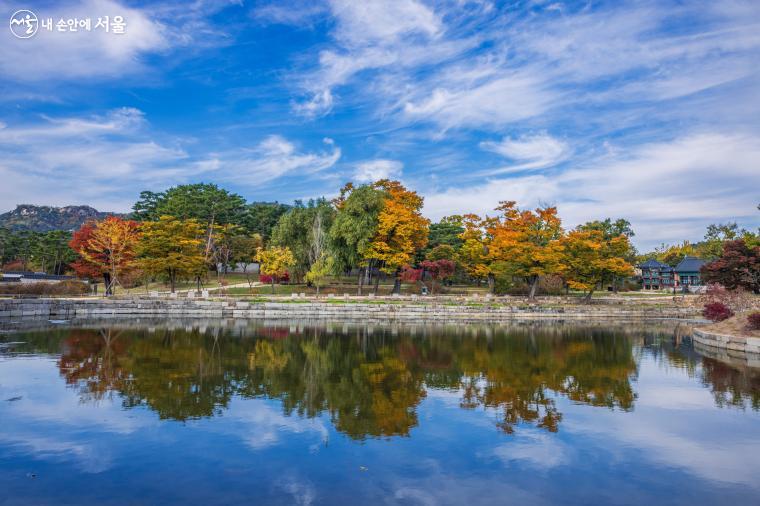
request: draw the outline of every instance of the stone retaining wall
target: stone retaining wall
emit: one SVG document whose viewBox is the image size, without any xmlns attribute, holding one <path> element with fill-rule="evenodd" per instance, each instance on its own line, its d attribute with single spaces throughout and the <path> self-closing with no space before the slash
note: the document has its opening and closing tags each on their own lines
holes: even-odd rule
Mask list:
<svg viewBox="0 0 760 506">
<path fill-rule="evenodd" d="M 192 300 L 136 298 L 132 299 L 10 299 L 0 300 L 0 322 L 26 317 L 41 317 L 55 319 L 150 316 L 175 318 L 180 317 L 272 319 L 325 319 L 373 321 L 497 321 L 525 318 L 576 319 L 614 319 L 696 318 L 695 309 L 663 306 L 579 305 L 555 306 L 529 305 L 519 306 L 491 303 L 471 305 L 464 304 L 418 303 L 401 302 L 384 304 L 361 302 L 249 302 L 229 300 Z"/>
<path fill-rule="evenodd" d="M 704 329 L 694 329 L 692 337 L 695 342 L 706 346 L 753 354 L 760 354 L 760 338 L 735 336 L 731 335 L 712 332 Z"/>
</svg>

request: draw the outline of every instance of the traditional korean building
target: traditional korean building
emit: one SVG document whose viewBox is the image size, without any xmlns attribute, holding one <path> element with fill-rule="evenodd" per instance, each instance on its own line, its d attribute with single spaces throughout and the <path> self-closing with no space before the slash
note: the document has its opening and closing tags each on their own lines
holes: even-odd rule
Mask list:
<svg viewBox="0 0 760 506">
<path fill-rule="evenodd" d="M 637 266 L 643 289 L 648 290 L 663 290 L 677 288 L 681 289 L 685 291 L 702 286 L 700 271 L 701 268 L 706 262 L 696 257 L 691 256 L 687 256 L 674 268 L 664 263 L 651 259 Z"/>
<path fill-rule="evenodd" d="M 641 273 L 640 275 L 642 283 L 642 287 L 646 290 L 655 290 L 668 289 L 674 286 L 675 280 L 674 269 L 668 265 L 653 259 L 651 259 L 637 266 Z"/>
<path fill-rule="evenodd" d="M 675 270 L 676 286 L 686 289 L 690 287 L 697 287 L 702 286 L 700 271 L 701 268 L 706 262 L 696 257 L 691 256 L 687 256 L 676 266 Z"/>
</svg>

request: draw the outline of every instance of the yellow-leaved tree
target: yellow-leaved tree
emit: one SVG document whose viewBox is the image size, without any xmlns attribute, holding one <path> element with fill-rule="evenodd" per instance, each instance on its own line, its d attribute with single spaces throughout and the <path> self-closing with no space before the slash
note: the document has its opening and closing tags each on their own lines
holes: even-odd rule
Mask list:
<svg viewBox="0 0 760 506">
<path fill-rule="evenodd" d="M 295 265 L 296 261 L 294 256 L 288 247 L 283 247 L 271 246 L 265 249 L 259 249 L 255 259 L 260 265 L 260 273 L 270 277 L 271 281 L 272 293 L 275 293 L 275 279 L 280 278 L 287 274 L 289 269 Z"/>
<path fill-rule="evenodd" d="M 613 281 L 615 277 L 621 277 L 633 275 L 633 266 L 624 259 L 631 247 L 628 237 L 622 234 L 616 237 L 606 238 L 601 230 L 589 230 L 577 229 L 568 233 L 563 239 L 563 262 L 565 279 L 571 288 L 586 292 L 584 300 L 589 301 L 596 286 L 600 283 L 607 281 Z"/>
<path fill-rule="evenodd" d="M 497 209 L 502 214 L 487 225 L 487 232 L 492 238 L 487 255 L 491 262 L 491 269 L 502 275 L 520 277 L 526 280 L 530 288 L 529 297 L 534 298 L 540 277 L 562 272 L 562 248 L 561 239 L 563 232 L 556 208 L 548 206 L 538 208 L 534 211 L 517 209 L 515 201 L 503 201 Z"/>
<path fill-rule="evenodd" d="M 421 209 L 423 205 L 423 198 L 413 191 L 406 189 L 399 181 L 380 180 L 373 185 L 385 192 L 383 206 L 378 216 L 377 228 L 368 248 L 364 254 L 365 260 L 375 260 L 384 272 L 396 275 L 393 293 L 398 293 L 400 289 L 400 281 L 399 274 L 401 267 L 411 263 L 417 250 L 421 249 L 427 244 L 429 221 L 421 215 Z"/>
<path fill-rule="evenodd" d="M 206 228 L 194 219 L 186 220 L 181 220 L 171 216 L 163 215 L 156 221 L 142 223 L 142 235 L 137 247 L 138 265 L 148 274 L 165 278 L 170 283 L 171 291 L 175 291 L 177 280 L 184 278 L 198 277 L 206 269 L 206 256 L 203 248 Z"/>
</svg>

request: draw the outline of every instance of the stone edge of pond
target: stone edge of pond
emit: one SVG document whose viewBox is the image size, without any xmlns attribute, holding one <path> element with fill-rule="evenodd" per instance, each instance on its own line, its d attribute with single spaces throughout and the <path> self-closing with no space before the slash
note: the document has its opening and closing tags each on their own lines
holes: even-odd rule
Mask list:
<svg viewBox="0 0 760 506">
<path fill-rule="evenodd" d="M 703 328 L 694 328 L 692 338 L 696 342 L 706 346 L 751 354 L 760 355 L 760 338 L 745 336 L 740 336 L 722 333 L 712 332 Z"/>
<path fill-rule="evenodd" d="M 693 308 L 668 306 L 574 305 L 549 306 L 533 305 L 479 304 L 475 305 L 430 303 L 418 304 L 402 302 L 394 304 L 376 304 L 356 301 L 338 304 L 306 301 L 300 303 L 284 302 L 255 302 L 220 300 L 135 299 L 0 299 L 0 324 L 13 318 L 36 317 L 56 319 L 142 316 L 165 317 L 205 317 L 255 319 L 299 318 L 322 319 L 343 319 L 373 321 L 455 321 L 459 322 L 500 321 L 519 319 L 583 319 L 587 318 L 616 320 L 639 319 L 689 319 L 699 316 Z"/>
</svg>

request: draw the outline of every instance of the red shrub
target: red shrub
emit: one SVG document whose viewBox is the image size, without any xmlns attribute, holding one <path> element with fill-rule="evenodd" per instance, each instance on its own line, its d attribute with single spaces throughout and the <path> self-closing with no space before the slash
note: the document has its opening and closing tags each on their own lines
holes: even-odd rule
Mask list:
<svg viewBox="0 0 760 506">
<path fill-rule="evenodd" d="M 271 284 L 272 282 L 273 276 L 264 274 L 259 274 L 259 281 L 266 284 Z M 275 283 L 289 283 L 289 274 L 285 273 L 282 277 L 274 277 Z"/>
<path fill-rule="evenodd" d="M 725 320 L 734 315 L 733 311 L 728 307 L 724 304 L 719 302 L 713 302 L 705 305 L 703 311 L 703 316 L 708 319 L 712 321 L 717 322 Z"/>
<path fill-rule="evenodd" d="M 749 314 L 747 318 L 748 323 L 747 327 L 751 330 L 760 330 L 760 312 L 754 312 Z"/>
</svg>

